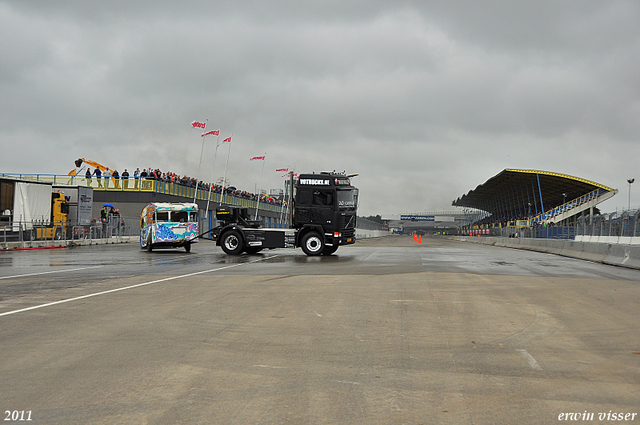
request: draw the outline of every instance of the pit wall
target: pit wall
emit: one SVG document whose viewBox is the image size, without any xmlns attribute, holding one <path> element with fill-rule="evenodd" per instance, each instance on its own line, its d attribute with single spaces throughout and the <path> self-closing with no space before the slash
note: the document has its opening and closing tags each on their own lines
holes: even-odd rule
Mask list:
<svg viewBox="0 0 640 425">
<path fill-rule="evenodd" d="M 457 236 L 451 239 L 488 245 L 520 249 L 542 252 L 575 258 L 612 265 L 625 267 L 640 270 L 640 245 L 628 243 L 602 243 L 567 240 L 539 239 L 519 238 L 485 237 Z M 612 239 L 633 239 L 615 237 Z"/>
<path fill-rule="evenodd" d="M 615 244 L 632 245 L 640 245 L 640 237 L 616 236 L 585 236 L 579 235 L 575 237 L 575 241 L 578 242 L 603 243 Z"/>
</svg>

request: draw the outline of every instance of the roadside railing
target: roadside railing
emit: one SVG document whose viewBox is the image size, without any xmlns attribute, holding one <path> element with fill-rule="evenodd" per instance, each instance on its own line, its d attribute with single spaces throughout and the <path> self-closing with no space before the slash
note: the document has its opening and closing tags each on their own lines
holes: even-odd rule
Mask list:
<svg viewBox="0 0 640 425">
<path fill-rule="evenodd" d="M 132 218 L 116 216 L 110 216 L 105 222 L 98 221 L 87 225 L 74 224 L 52 225 L 36 221 L 29 222 L 19 221 L 0 221 L 0 249 L 6 249 L 10 247 L 23 246 L 37 244 L 38 246 L 63 245 L 76 242 L 108 239 L 115 242 L 120 242 L 126 237 L 137 236 L 139 231 L 139 223 L 137 218 Z"/>
<path fill-rule="evenodd" d="M 576 234 L 582 236 L 628 237 L 640 237 L 640 210 L 625 211 L 598 215 L 591 217 L 592 216 L 579 217 L 576 226 Z"/>
<path fill-rule="evenodd" d="M 77 176 L 42 174 L 0 174 L 3 177 L 36 181 L 49 182 L 55 185 L 70 185 L 91 187 L 96 191 L 123 192 L 147 192 L 172 195 L 192 199 L 248 208 L 256 208 L 267 211 L 278 212 L 283 208 L 281 204 L 255 200 L 236 196 L 227 193 L 223 194 L 207 188 L 191 186 L 176 182 L 172 182 L 150 178 L 113 178 Z"/>
<path fill-rule="evenodd" d="M 527 225 L 501 226 L 475 226 L 471 229 L 460 229 L 457 233 L 461 235 L 482 236 L 516 237 L 525 238 L 566 239 L 596 242 L 619 243 L 640 243 L 640 210 L 631 210 L 595 215 L 596 216 L 587 215 L 569 218 L 570 225 L 544 225 L 537 223 L 532 226 Z"/>
</svg>

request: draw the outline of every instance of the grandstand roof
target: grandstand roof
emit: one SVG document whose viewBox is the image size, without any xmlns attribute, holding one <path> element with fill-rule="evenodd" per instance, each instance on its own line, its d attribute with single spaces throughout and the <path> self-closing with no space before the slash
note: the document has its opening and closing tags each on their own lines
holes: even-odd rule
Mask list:
<svg viewBox="0 0 640 425">
<path fill-rule="evenodd" d="M 473 208 L 489 212 L 498 216 L 514 217 L 520 215 L 528 208 L 535 212 L 542 212 L 541 206 L 544 205 L 544 210 L 548 210 L 562 204 L 590 193 L 596 190 L 611 191 L 615 189 L 584 179 L 564 174 L 537 170 L 506 169 L 451 203 L 455 206 Z"/>
</svg>

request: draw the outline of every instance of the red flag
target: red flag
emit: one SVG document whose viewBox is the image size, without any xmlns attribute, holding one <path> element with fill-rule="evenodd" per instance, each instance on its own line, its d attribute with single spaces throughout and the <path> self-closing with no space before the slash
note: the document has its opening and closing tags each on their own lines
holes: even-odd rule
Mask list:
<svg viewBox="0 0 640 425">
<path fill-rule="evenodd" d="M 201 136 L 203 137 L 209 135 L 219 136 L 219 130 L 213 130 L 202 134 Z"/>
<path fill-rule="evenodd" d="M 231 137 L 225 139 L 220 143 L 231 143 Z"/>
<path fill-rule="evenodd" d="M 258 156 L 250 158 L 250 160 L 265 160 L 266 156 Z"/>
<path fill-rule="evenodd" d="M 279 172 L 287 172 L 290 170 L 287 168 L 279 168 L 281 169 L 277 169 L 274 171 Z"/>
<path fill-rule="evenodd" d="M 193 128 L 198 128 L 205 129 L 206 125 L 206 122 L 202 122 L 194 121 L 190 123 Z"/>
</svg>

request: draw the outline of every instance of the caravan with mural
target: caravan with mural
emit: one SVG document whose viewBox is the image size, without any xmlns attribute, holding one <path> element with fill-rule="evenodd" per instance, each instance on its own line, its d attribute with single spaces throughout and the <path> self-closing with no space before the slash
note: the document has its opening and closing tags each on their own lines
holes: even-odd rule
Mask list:
<svg viewBox="0 0 640 425">
<path fill-rule="evenodd" d="M 191 244 L 197 242 L 198 232 L 198 206 L 194 203 L 149 203 L 142 211 L 140 221 L 141 226 L 140 235 L 140 247 L 150 252 L 154 249 L 171 248 L 183 247 L 188 252 L 190 252 Z"/>
</svg>

